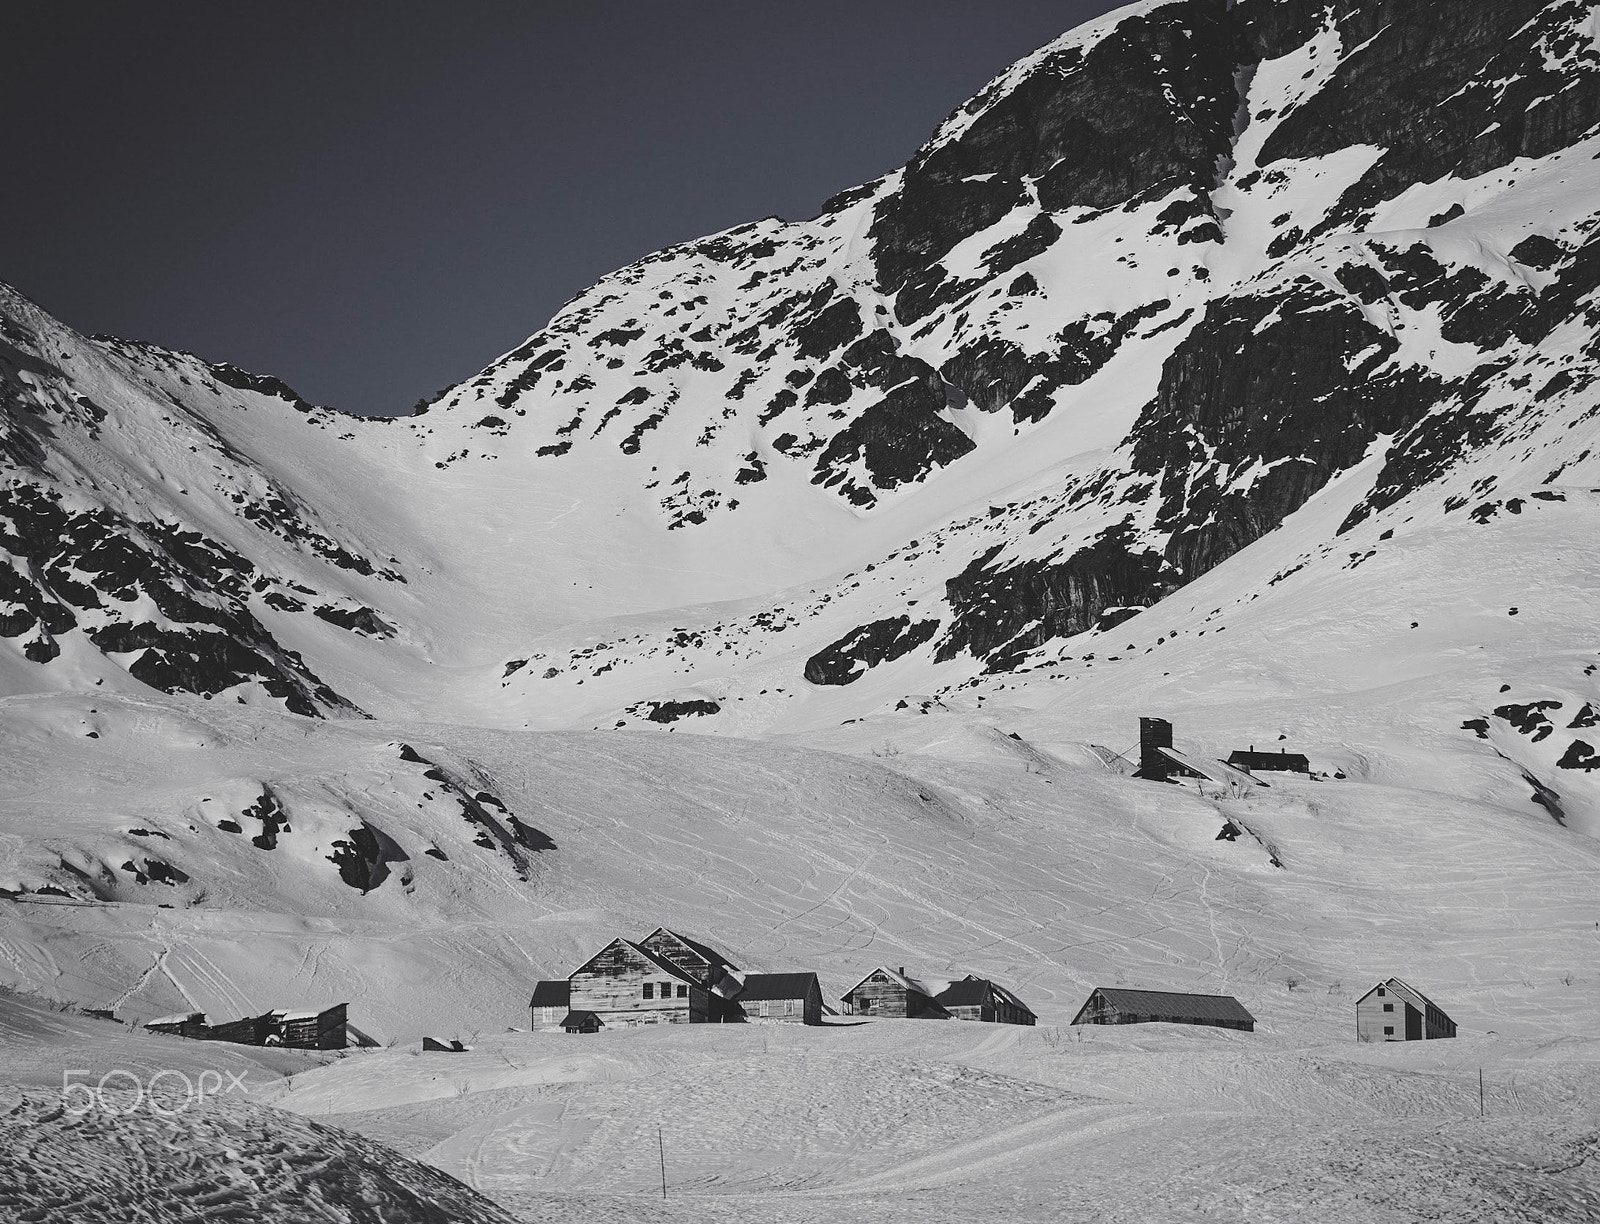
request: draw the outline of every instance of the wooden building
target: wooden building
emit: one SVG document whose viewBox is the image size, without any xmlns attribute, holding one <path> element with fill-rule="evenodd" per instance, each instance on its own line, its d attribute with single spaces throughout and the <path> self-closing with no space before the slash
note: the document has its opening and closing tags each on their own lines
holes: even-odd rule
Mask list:
<svg viewBox="0 0 1600 1224">
<path fill-rule="evenodd" d="M 907 977 L 904 968 L 894 969 L 879 967 L 849 990 L 842 999 L 846 1014 L 910 1018 L 949 1019 L 949 1014 L 933 999 L 938 990 L 923 982 Z"/>
<path fill-rule="evenodd" d="M 327 1008 L 290 1011 L 275 1014 L 279 1016 L 279 1032 L 281 1045 L 291 1048 L 327 1050 L 347 1048 L 346 1017 L 347 1005 L 342 1003 Z"/>
<path fill-rule="evenodd" d="M 206 1016 L 205 1012 L 195 1011 L 156 1018 L 145 1023 L 143 1027 L 148 1031 L 192 1038 L 203 1038 L 207 1031 Z"/>
<path fill-rule="evenodd" d="M 591 1011 L 572 1011 L 561 1021 L 560 1028 L 569 1033 L 594 1033 L 604 1026 L 603 1022 L 597 1014 Z"/>
<path fill-rule="evenodd" d="M 1133 989 L 1100 987 L 1094 990 L 1071 1023 L 1109 1025 L 1157 1022 L 1177 1023 L 1228 1028 L 1248 1032 L 1253 1032 L 1255 1019 L 1234 997 Z"/>
<path fill-rule="evenodd" d="M 208 1026 L 204 1036 L 208 1040 L 260 1046 L 267 1044 L 268 1038 L 277 1035 L 279 1027 L 279 1014 L 270 1012 Z"/>
<path fill-rule="evenodd" d="M 821 1023 L 822 997 L 820 985 L 815 972 L 749 974 L 735 1000 L 744 1020 L 754 1022 L 780 1022 L 816 1025 Z"/>
<path fill-rule="evenodd" d="M 1356 1003 L 1357 1041 L 1362 1042 L 1386 1042 L 1454 1038 L 1457 1030 L 1455 1022 L 1422 993 L 1401 979 L 1391 977 L 1374 987 Z"/>
<path fill-rule="evenodd" d="M 1257 752 L 1253 746 L 1247 750 L 1236 750 L 1227 759 L 1227 764 L 1250 773 L 1267 772 L 1290 772 L 1310 775 L 1311 770 L 1308 758 L 1303 754 L 1283 751 L 1275 752 Z"/>
<path fill-rule="evenodd" d="M 625 939 L 615 938 L 569 977 L 569 998 L 571 1013 L 593 1012 L 606 1023 L 702 1023 L 721 1018 L 727 1005 L 720 995 L 714 1004 L 712 991 L 667 959 Z"/>
<path fill-rule="evenodd" d="M 421 1052 L 467 1052 L 467 1048 L 457 1039 L 453 1039 L 447 1044 L 426 1036 L 421 1041 Z"/>
<path fill-rule="evenodd" d="M 571 1008 L 570 981 L 562 980 L 542 980 L 536 983 L 530 1002 L 530 1027 L 534 1029 L 557 1026 Z"/>
<path fill-rule="evenodd" d="M 1015 994 L 991 981 L 970 975 L 951 983 L 932 1000 L 955 1019 L 1034 1026 L 1037 1022 L 1036 1016 Z"/>
<path fill-rule="evenodd" d="M 706 944 L 665 928 L 657 928 L 638 943 L 639 947 L 673 966 L 686 977 L 711 991 L 722 987 L 725 993 L 732 993 L 737 983 L 727 981 L 737 970 L 730 960 Z"/>
<path fill-rule="evenodd" d="M 1171 723 L 1163 719 L 1151 717 L 1140 717 L 1140 743 L 1139 766 L 1133 777 L 1148 780 L 1168 782 L 1175 772 L 1174 764 L 1161 750 L 1173 748 L 1173 732 Z"/>
</svg>

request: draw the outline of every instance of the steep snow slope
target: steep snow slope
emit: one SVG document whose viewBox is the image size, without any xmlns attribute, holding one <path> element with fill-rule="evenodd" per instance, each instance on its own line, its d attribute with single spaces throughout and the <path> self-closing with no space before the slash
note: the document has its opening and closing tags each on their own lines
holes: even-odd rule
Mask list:
<svg viewBox="0 0 1600 1224">
<path fill-rule="evenodd" d="M 8 691 L 71 690 L 88 676 L 121 686 L 123 669 L 161 688 L 317 707 L 516 725 L 593 727 L 697 711 L 705 728 L 786 728 L 793 702 L 754 699 L 858 681 L 842 703 L 855 715 L 874 705 L 858 682 L 872 667 L 921 651 L 940 665 L 916 692 L 1039 663 L 1058 643 L 1162 598 L 1273 530 L 1299 532 L 1307 555 L 1364 525 L 1381 535 L 1430 502 L 1465 514 L 1553 483 L 1578 483 L 1596 431 L 1596 146 L 1600 77 L 1591 4 L 1472 4 L 1448 22 L 1423 0 L 1381 6 L 1278 0 L 1177 0 L 1122 9 L 1027 58 L 954 113 L 904 168 L 836 198 L 809 222 L 761 221 L 649 256 L 581 294 L 526 343 L 403 422 L 361 422 L 311 408 L 278 383 L 147 346 L 86 341 L 9 295 L 7 426 L 16 530 L 3 643 Z M 130 540 L 135 563 L 169 607 L 123 610 L 94 595 L 71 558 L 109 529 Z M 1295 518 L 1318 490 L 1358 472 L 1367 486 L 1334 531 Z"/>
</svg>

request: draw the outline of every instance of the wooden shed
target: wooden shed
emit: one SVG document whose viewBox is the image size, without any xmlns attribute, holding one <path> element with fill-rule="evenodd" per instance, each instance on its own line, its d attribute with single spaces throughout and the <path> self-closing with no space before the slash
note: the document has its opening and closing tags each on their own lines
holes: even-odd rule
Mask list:
<svg viewBox="0 0 1600 1224">
<path fill-rule="evenodd" d="M 591 1011 L 572 1011 L 561 1021 L 560 1028 L 569 1033 L 594 1033 L 604 1026 L 603 1022 L 597 1014 Z"/>
<path fill-rule="evenodd" d="M 608 1023 L 701 1023 L 721 1017 L 722 1001 L 714 1005 L 712 992 L 671 962 L 627 940 L 619 938 L 609 943 L 569 977 L 569 1000 L 572 1013 L 592 1012 Z"/>
<path fill-rule="evenodd" d="M 347 1005 L 342 1003 L 323 1009 L 310 1009 L 274 1013 L 279 1016 L 279 1032 L 282 1046 L 292 1048 L 328 1050 L 347 1048 L 346 1017 Z"/>
<path fill-rule="evenodd" d="M 1094 990 L 1071 1023 L 1109 1025 L 1162 1022 L 1229 1028 L 1247 1032 L 1253 1032 L 1255 1018 L 1233 997 L 1135 989 L 1101 987 Z"/>
<path fill-rule="evenodd" d="M 279 1028 L 279 1014 L 269 1012 L 261 1015 L 251 1016 L 208 1026 L 204 1036 L 208 1040 L 260 1046 L 266 1044 L 268 1037 L 277 1033 Z"/>
<path fill-rule="evenodd" d="M 1358 1042 L 1386 1042 L 1454 1038 L 1458 1029 L 1455 1022 L 1422 993 L 1401 979 L 1392 977 L 1374 986 L 1356 1003 L 1357 1038 Z"/>
<path fill-rule="evenodd" d="M 555 1027 L 571 1008 L 570 981 L 563 980 L 541 980 L 536 983 L 530 1002 L 530 1028 Z"/>
<path fill-rule="evenodd" d="M 1247 750 L 1236 750 L 1227 759 L 1227 764 L 1251 773 L 1264 772 L 1289 772 L 1307 774 L 1311 772 L 1309 760 L 1304 754 L 1284 751 L 1274 752 L 1256 751 L 1253 746 Z"/>
<path fill-rule="evenodd" d="M 932 1000 L 955 1019 L 1034 1026 L 1038 1020 L 1035 1015 L 1015 994 L 991 981 L 970 975 L 951 983 Z"/>
<path fill-rule="evenodd" d="M 816 1025 L 821 1023 L 822 997 L 817 975 L 813 972 L 749 974 L 735 1000 L 745 1020 L 753 1022 L 780 1022 Z"/>
<path fill-rule="evenodd" d="M 849 990 L 842 998 L 846 1014 L 909 1018 L 949 1019 L 949 1013 L 933 999 L 938 989 L 905 975 L 905 968 L 894 969 L 879 967 Z"/>
<path fill-rule="evenodd" d="M 149 1031 L 192 1038 L 203 1038 L 207 1035 L 206 1013 L 198 1011 L 194 1011 L 156 1018 L 145 1023 L 143 1027 Z"/>
</svg>

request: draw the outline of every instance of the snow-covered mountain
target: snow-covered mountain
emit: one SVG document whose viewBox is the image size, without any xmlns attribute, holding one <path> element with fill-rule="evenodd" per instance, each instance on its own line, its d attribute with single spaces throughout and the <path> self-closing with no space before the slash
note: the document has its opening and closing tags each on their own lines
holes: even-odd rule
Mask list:
<svg viewBox="0 0 1600 1224">
<path fill-rule="evenodd" d="M 1185 825 L 1081 744 L 1127 745 L 1138 713 L 1166 713 L 1205 752 L 1283 736 L 1411 821 L 1439 809 L 1483 836 L 1451 851 L 1483 864 L 1502 816 L 1529 845 L 1519 888 L 1567 863 L 1579 892 L 1600 825 L 1593 544 L 1600 506 L 1600 16 L 1583 0 L 1440 4 L 1419 0 L 1142 0 L 1042 47 L 953 113 L 903 168 L 835 197 L 810 221 L 767 219 L 650 255 L 584 291 L 517 349 L 399 420 L 362 420 L 307 403 L 279 381 L 145 343 L 82 335 L 0 287 L 0 762 L 0 980 L 140 1011 L 267 1007 L 288 984 L 320 999 L 371 973 L 380 1031 L 413 1033 L 463 1005 L 492 1015 L 616 923 L 706 928 L 736 902 L 751 957 L 771 967 L 826 953 L 851 969 L 892 948 L 1028 980 L 1049 1007 L 1065 1009 L 1090 969 L 1036 934 L 1094 911 L 1096 884 L 1154 898 L 1172 879 L 1205 873 L 1170 925 L 1219 920 L 1204 880 L 1234 870 L 1234 935 L 1259 951 L 1213 963 L 1115 931 L 1112 947 L 1188 980 L 1334 971 L 1353 945 L 1301 946 L 1318 922 L 1335 925 L 1386 834 L 1341 799 L 1326 892 L 1291 905 L 1260 880 L 1295 867 L 1282 830 L 1232 844 Z M 1426 914 L 1425 850 L 1390 848 L 1382 883 Z M 944 904 L 1021 873 L 1033 898 L 976 919 Z M 459 988 L 446 998 L 391 989 L 437 972 Z M 1153 829 L 1158 848 L 1111 833 L 1090 815 Z M 1365 945 L 1400 959 L 1413 929 Z M 1045 777 L 1064 806 L 1034 810 Z"/>
<path fill-rule="evenodd" d="M 903 168 L 835 197 L 810 221 L 768 219 L 653 254 L 597 283 L 492 366 L 395 420 L 363 420 L 306 402 L 280 381 L 149 344 L 82 334 L 0 285 L 0 1080 L 33 1086 L 0 1108 L 20 1169 L 80 1149 L 18 1207 L 111 1202 L 185 1169 L 172 1201 L 251 1201 L 236 1164 L 284 1182 L 274 1212 L 323 1184 L 329 1219 L 356 1212 L 347 1183 L 402 1216 L 419 1196 L 464 1218 L 500 1218 L 484 1201 L 370 1143 L 226 1102 L 194 1119 L 76 1120 L 38 1093 L 74 1068 L 260 1067 L 256 1095 L 393 1145 L 539 1219 L 635 1219 L 666 1122 L 677 1218 L 752 1202 L 763 1219 L 925 1218 L 929 1197 L 1022 1219 L 1101 1218 L 1105 1201 L 1164 1220 L 1293 1200 L 1321 1219 L 1335 1193 L 1352 1218 L 1592 1219 L 1600 828 L 1600 8 L 1590 0 L 1141 0 L 1042 47 L 955 111 Z M 817 970 L 830 1000 L 880 963 L 994 977 L 1036 1009 L 1040 1030 L 891 1022 L 799 1032 L 606 1033 L 581 1040 L 518 1032 L 532 980 L 565 974 L 615 935 L 667 924 L 725 948 L 746 971 Z M 446 1066 L 398 1048 L 347 1058 L 226 1050 L 49 1012 L 43 998 L 141 1019 L 192 1007 L 217 1018 L 338 1002 L 380 1042 L 455 1035 L 477 1048 Z M 1316 775 L 1244 791 L 1133 780 L 1124 758 L 1142 714 L 1164 715 L 1199 757 L 1267 743 L 1307 753 Z M 1088 990 L 1107 983 L 1238 994 L 1258 1031 L 1065 1032 Z M 1371 981 L 1399 974 L 1425 986 L 1462 1028 L 1459 1042 L 1352 1048 L 1349 1009 Z M 1461 1134 L 1487 1065 L 1490 1122 Z"/>
<path fill-rule="evenodd" d="M 903 169 L 835 197 L 809 222 L 764 220 L 649 256 L 582 293 L 523 345 L 400 421 L 360 421 L 306 404 L 279 382 L 144 344 L 80 338 L 12 294 L 5 294 L 6 613 L 0 625 L 9 691 L 72 689 L 86 680 L 277 702 L 297 712 L 418 712 L 506 725 L 605 726 L 678 716 L 737 731 L 813 726 L 998 672 L 1058 673 L 1080 636 L 1154 604 L 1272 532 L 1295 537 L 1305 582 L 1450 521 L 1554 508 L 1567 489 L 1600 483 L 1595 457 L 1600 71 L 1593 7 L 1582 2 L 1469 5 L 1442 21 L 1436 5 L 1192 0 L 1135 4 L 1072 32 L 1013 67 L 949 117 Z M 1352 502 L 1339 523 L 1311 525 L 1299 512 L 1334 485 Z"/>
</svg>

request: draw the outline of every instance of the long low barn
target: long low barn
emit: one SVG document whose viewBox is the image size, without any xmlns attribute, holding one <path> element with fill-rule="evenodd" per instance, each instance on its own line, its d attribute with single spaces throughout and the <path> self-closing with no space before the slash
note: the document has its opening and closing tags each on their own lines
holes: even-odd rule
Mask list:
<svg viewBox="0 0 1600 1224">
<path fill-rule="evenodd" d="M 1108 1025 L 1162 1022 L 1229 1028 L 1247 1032 L 1253 1032 L 1255 1019 L 1234 997 L 1122 988 L 1099 987 L 1094 990 L 1071 1023 Z"/>
</svg>

